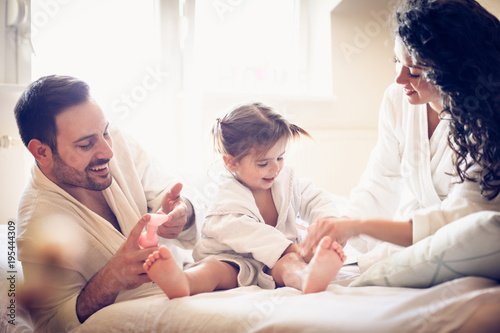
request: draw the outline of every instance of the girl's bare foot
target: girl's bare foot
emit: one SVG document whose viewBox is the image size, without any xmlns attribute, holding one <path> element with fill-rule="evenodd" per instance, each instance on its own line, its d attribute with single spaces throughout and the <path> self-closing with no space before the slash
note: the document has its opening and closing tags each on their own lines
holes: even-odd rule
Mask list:
<svg viewBox="0 0 500 333">
<path fill-rule="evenodd" d="M 183 270 L 178 265 L 168 248 L 164 246 L 160 246 L 159 250 L 152 253 L 145 262 L 143 266 L 149 276 L 164 292 L 170 299 L 187 296 L 190 295 L 189 283 Z"/>
<path fill-rule="evenodd" d="M 304 294 L 319 292 L 326 290 L 326 289 L 331 281 L 337 274 L 342 266 L 346 258 L 341 246 L 336 242 L 332 242 L 331 238 L 325 235 L 321 240 L 312 259 L 304 270 L 304 273 L 302 283 L 302 290 Z"/>
</svg>

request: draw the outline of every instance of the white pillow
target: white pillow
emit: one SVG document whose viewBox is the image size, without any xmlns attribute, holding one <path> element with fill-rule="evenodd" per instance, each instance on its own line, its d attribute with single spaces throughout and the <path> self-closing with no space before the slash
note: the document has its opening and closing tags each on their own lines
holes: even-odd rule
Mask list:
<svg viewBox="0 0 500 333">
<path fill-rule="evenodd" d="M 500 280 L 500 212 L 483 211 L 471 214 L 442 227 L 434 234 L 410 246 L 371 266 L 348 286 L 368 286 L 417 287 L 428 287 L 463 276 L 477 276 Z"/>
</svg>

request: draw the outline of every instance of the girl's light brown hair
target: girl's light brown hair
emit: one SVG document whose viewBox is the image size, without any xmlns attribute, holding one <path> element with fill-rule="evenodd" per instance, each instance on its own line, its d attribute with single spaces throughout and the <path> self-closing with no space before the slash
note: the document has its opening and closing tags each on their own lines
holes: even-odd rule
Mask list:
<svg viewBox="0 0 500 333">
<path fill-rule="evenodd" d="M 296 138 L 302 135 L 310 137 L 309 133 L 298 126 L 290 123 L 280 114 L 275 111 L 271 108 L 261 103 L 252 103 L 239 106 L 227 114 L 221 119 L 218 118 L 212 129 L 212 134 L 214 142 L 214 149 L 219 153 L 223 155 L 228 154 L 232 156 L 238 161 L 250 153 L 252 149 L 256 150 L 257 154 L 264 154 L 280 139 L 285 138 L 288 140 Z"/>
</svg>

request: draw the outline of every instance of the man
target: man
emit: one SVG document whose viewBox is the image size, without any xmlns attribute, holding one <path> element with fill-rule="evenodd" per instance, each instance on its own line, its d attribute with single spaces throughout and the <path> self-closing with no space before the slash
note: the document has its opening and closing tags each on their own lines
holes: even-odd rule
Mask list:
<svg viewBox="0 0 500 333">
<path fill-rule="evenodd" d="M 59 332 L 68 330 L 80 324 L 98 310 L 115 302 L 161 292 L 151 281 L 142 267 L 145 260 L 158 247 L 142 249 L 138 244 L 139 237 L 150 218 L 147 213 L 168 214 L 168 220 L 158 228 L 157 234 L 182 247 L 192 247 L 197 239 L 195 215 L 190 201 L 179 196 L 183 185 L 174 182 L 171 176 L 165 176 L 137 144 L 107 122 L 101 109 L 91 97 L 87 84 L 72 77 L 60 76 L 46 76 L 32 83 L 21 96 L 15 108 L 16 119 L 22 140 L 36 161 L 32 171 L 32 176 L 21 198 L 19 206 L 18 255 L 22 263 L 27 288 L 39 297 L 31 297 L 29 307 L 37 331 Z"/>
</svg>

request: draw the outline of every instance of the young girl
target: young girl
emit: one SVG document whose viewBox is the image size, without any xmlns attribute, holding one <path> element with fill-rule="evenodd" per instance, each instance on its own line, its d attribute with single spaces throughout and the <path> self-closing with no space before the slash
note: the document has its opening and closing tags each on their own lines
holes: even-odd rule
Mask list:
<svg viewBox="0 0 500 333">
<path fill-rule="evenodd" d="M 300 290 L 304 293 L 323 292 L 342 266 L 345 256 L 340 245 L 326 236 L 321 240 L 311 261 L 307 262 L 298 254 L 296 220 L 299 215 L 302 220 L 312 223 L 319 219 L 337 214 L 336 204 L 329 193 L 315 188 L 310 181 L 296 178 L 292 168 L 284 168 L 285 150 L 290 139 L 309 134 L 298 126 L 291 124 L 272 109 L 260 103 L 239 106 L 222 119 L 218 119 L 212 130 L 215 148 L 221 154 L 226 167 L 233 177 L 222 184 L 213 204 L 207 215 L 202 230 L 203 237 L 195 246 L 193 256 L 197 263 L 185 271 L 180 269 L 166 247 L 162 247 L 150 256 L 144 265 L 148 275 L 170 298 L 180 297 L 222 289 L 231 289 L 239 286 L 258 285 L 263 288 L 271 289 L 277 286 L 289 286 Z"/>
</svg>

